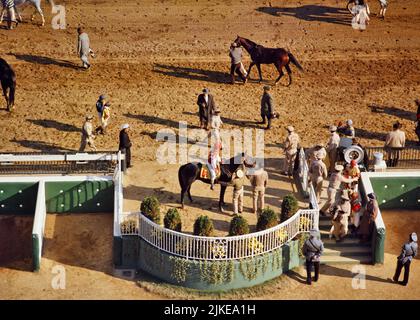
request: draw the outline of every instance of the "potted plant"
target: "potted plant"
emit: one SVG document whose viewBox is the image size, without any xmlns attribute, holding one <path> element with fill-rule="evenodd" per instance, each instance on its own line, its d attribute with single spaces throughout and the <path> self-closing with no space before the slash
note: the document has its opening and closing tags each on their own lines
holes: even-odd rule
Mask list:
<svg viewBox="0 0 420 320">
<path fill-rule="evenodd" d="M 153 196 L 149 196 L 151 197 L 145 197 L 141 204 L 140 210 L 142 214 L 150 220 L 158 224 L 159 224 L 161 219 L 160 214 L 160 206 L 159 202 L 157 198 Z"/>
<path fill-rule="evenodd" d="M 176 231 L 181 232 L 182 225 L 181 220 L 181 218 L 176 208 L 170 208 L 165 215 L 164 220 L 164 224 L 165 228 Z"/>
<path fill-rule="evenodd" d="M 289 194 L 284 197 L 282 202 L 281 211 L 281 222 L 285 221 L 294 215 L 298 210 L 298 202 L 294 195 L 293 194 Z"/>
<path fill-rule="evenodd" d="M 213 235 L 214 229 L 213 223 L 208 216 L 201 216 L 196 219 L 196 220 L 194 224 L 194 235 L 199 236 L 204 236 L 209 237 Z"/>
<path fill-rule="evenodd" d="M 265 230 L 272 227 L 276 226 L 278 223 L 278 216 L 272 209 L 267 207 L 268 208 L 263 209 L 262 212 L 259 217 L 257 223 L 257 231 Z"/>
<path fill-rule="evenodd" d="M 232 219 L 230 223 L 229 234 L 229 236 L 235 236 L 239 235 L 248 234 L 249 232 L 249 227 L 248 223 L 246 219 L 240 215 L 235 215 Z"/>
</svg>

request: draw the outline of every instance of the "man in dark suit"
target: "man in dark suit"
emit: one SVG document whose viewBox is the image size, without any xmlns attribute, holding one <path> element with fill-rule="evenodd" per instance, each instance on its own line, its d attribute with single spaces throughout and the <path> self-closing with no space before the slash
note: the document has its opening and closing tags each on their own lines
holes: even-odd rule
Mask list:
<svg viewBox="0 0 420 320">
<path fill-rule="evenodd" d="M 200 128 L 206 129 L 210 129 L 209 128 L 211 121 L 211 116 L 215 114 L 219 110 L 216 105 L 213 95 L 211 95 L 209 90 L 208 88 L 204 88 L 202 92 L 204 92 L 198 96 L 197 104 L 199 108 Z"/>
<path fill-rule="evenodd" d="M 121 130 L 119 136 L 119 149 L 125 156 L 125 168 L 129 168 L 132 167 L 131 162 L 131 148 L 132 144 L 131 142 L 128 134 L 129 126 L 128 124 L 124 124 L 121 128 Z"/>
<path fill-rule="evenodd" d="M 270 86 L 264 86 L 263 91 L 264 89 L 264 92 L 261 99 L 261 114 L 262 120 L 261 124 L 265 124 L 267 119 L 268 124 L 266 129 L 270 129 L 271 127 L 271 119 L 276 117 L 276 115 L 274 111 L 274 102 L 272 97 L 270 93 L 269 94 L 270 88 Z"/>
</svg>

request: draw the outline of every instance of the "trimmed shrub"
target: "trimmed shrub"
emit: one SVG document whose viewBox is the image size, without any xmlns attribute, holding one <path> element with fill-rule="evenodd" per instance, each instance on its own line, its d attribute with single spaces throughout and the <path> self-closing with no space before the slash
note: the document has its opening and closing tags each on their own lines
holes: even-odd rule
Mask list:
<svg viewBox="0 0 420 320">
<path fill-rule="evenodd" d="M 157 198 L 153 196 L 149 196 L 151 197 L 145 197 L 141 204 L 140 210 L 143 215 L 145 216 L 150 220 L 158 224 L 159 224 L 161 219 L 160 214 L 160 204 Z"/>
<path fill-rule="evenodd" d="M 298 210 L 298 202 L 294 195 L 293 194 L 289 194 L 284 197 L 282 203 L 281 210 L 281 214 L 280 218 L 282 223 L 294 215 Z"/>
<path fill-rule="evenodd" d="M 181 218 L 176 208 L 170 208 L 167 212 L 164 218 L 164 227 L 175 231 L 181 232 L 182 225 L 181 220 Z"/>
<path fill-rule="evenodd" d="M 271 209 L 267 207 L 268 208 L 263 209 L 261 214 L 258 219 L 257 226 L 257 231 L 265 230 L 272 227 L 276 226 L 278 223 L 278 215 Z"/>
<path fill-rule="evenodd" d="M 230 223 L 229 234 L 229 236 L 235 236 L 239 235 L 248 234 L 249 232 L 249 227 L 248 223 L 246 219 L 240 215 L 235 215 L 232 219 Z"/>
<path fill-rule="evenodd" d="M 196 220 L 194 224 L 194 235 L 199 236 L 205 236 L 209 237 L 213 235 L 214 227 L 213 228 L 213 223 L 208 216 L 201 216 L 196 219 Z"/>
</svg>

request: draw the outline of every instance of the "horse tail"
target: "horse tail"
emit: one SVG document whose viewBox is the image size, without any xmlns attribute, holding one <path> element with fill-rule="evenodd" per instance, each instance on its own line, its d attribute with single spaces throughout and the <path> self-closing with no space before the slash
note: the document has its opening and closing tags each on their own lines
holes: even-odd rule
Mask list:
<svg viewBox="0 0 420 320">
<path fill-rule="evenodd" d="M 288 55 L 290 62 L 292 62 L 300 71 L 304 72 L 304 69 L 303 68 L 299 63 L 292 53 L 289 52 Z"/>
</svg>

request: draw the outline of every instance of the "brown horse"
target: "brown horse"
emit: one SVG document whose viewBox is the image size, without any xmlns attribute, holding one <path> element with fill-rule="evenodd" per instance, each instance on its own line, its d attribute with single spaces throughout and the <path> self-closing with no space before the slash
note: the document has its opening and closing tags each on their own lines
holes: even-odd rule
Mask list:
<svg viewBox="0 0 420 320">
<path fill-rule="evenodd" d="M 7 106 L 7 110 L 10 111 L 13 109 L 14 105 L 15 94 L 16 82 L 16 76 L 12 68 L 11 67 L 4 59 L 0 58 L 0 80 L 3 92 L 4 98 L 5 96 Z"/>
<path fill-rule="evenodd" d="M 250 54 L 252 61 L 249 67 L 248 73 L 248 77 L 249 77 L 251 69 L 256 64 L 259 74 L 260 82 L 262 81 L 261 64 L 274 64 L 277 69 L 279 73 L 279 77 L 276 79 L 275 84 L 277 84 L 284 74 L 282 69 L 285 67 L 287 71 L 289 78 L 289 82 L 288 86 L 290 86 L 292 82 L 290 63 L 291 61 L 299 70 L 303 71 L 302 67 L 291 53 L 286 50 L 282 48 L 266 48 L 251 41 L 251 40 L 238 36 L 234 42 L 238 45 L 243 46 L 248 53 Z"/>
</svg>

